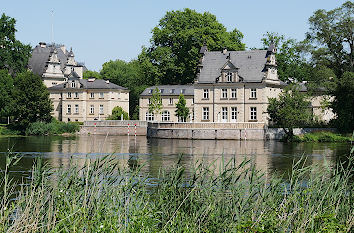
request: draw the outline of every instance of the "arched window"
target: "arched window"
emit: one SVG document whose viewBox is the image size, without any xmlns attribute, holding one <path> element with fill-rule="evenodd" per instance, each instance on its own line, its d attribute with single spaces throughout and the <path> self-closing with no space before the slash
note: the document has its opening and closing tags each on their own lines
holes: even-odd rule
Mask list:
<svg viewBox="0 0 354 233">
<path fill-rule="evenodd" d="M 166 110 L 162 112 L 162 119 L 163 123 L 165 121 L 170 121 L 170 112 Z"/>
<path fill-rule="evenodd" d="M 146 112 L 146 121 L 154 121 L 154 114 L 152 113 Z"/>
</svg>

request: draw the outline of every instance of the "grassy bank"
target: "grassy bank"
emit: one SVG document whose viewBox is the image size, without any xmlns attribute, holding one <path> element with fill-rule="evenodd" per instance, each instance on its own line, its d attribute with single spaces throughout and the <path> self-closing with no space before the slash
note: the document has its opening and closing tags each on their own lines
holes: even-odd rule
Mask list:
<svg viewBox="0 0 354 233">
<path fill-rule="evenodd" d="M 89 161 L 81 168 L 73 165 L 66 170 L 54 171 L 43 165 L 40 159 L 36 161 L 30 186 L 22 186 L 19 193 L 11 193 L 11 187 L 8 183 L 1 193 L 0 232 L 148 232 L 320 232 L 348 232 L 353 225 L 353 186 L 351 173 L 340 166 L 333 170 L 314 167 L 303 167 L 301 162 L 295 164 L 286 182 L 276 177 L 266 177 L 248 161 L 238 162 L 232 159 L 229 163 L 213 164 L 198 164 L 188 172 L 179 164 L 160 173 L 159 177 L 153 179 L 139 175 L 139 167 L 134 171 L 118 167 L 117 162 L 114 158 L 107 157 L 93 161 Z M 7 168 L 3 174 L 9 174 L 11 163 L 15 163 L 16 158 L 9 156 Z"/>
<path fill-rule="evenodd" d="M 26 130 L 26 135 L 60 135 L 66 133 L 75 133 L 79 131 L 80 127 L 79 128 L 79 123 L 73 122 L 69 122 L 67 123 L 59 121 L 53 121 L 49 123 L 39 122 L 31 123 L 27 129 Z"/>
<path fill-rule="evenodd" d="M 0 136 L 13 136 L 20 135 L 20 132 L 15 130 L 10 129 L 6 126 L 8 125 L 2 124 L 0 124 Z"/>
<path fill-rule="evenodd" d="M 341 134 L 336 134 L 331 132 L 321 131 L 322 132 L 318 132 L 308 133 L 303 135 L 295 136 L 293 140 L 293 141 L 298 142 L 350 142 L 354 140 L 353 135 L 352 137 L 340 135 Z"/>
</svg>

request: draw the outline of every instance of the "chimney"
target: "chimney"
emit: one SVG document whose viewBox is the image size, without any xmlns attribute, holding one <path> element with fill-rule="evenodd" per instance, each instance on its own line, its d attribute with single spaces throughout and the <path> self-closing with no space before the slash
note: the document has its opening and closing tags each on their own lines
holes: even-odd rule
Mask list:
<svg viewBox="0 0 354 233">
<path fill-rule="evenodd" d="M 46 48 L 46 43 L 44 42 L 39 42 L 40 47 L 42 48 Z"/>
<path fill-rule="evenodd" d="M 107 85 L 108 84 L 111 82 L 108 80 L 105 81 Z"/>
<path fill-rule="evenodd" d="M 222 52 L 225 56 L 227 52 L 227 49 L 225 47 Z"/>
</svg>

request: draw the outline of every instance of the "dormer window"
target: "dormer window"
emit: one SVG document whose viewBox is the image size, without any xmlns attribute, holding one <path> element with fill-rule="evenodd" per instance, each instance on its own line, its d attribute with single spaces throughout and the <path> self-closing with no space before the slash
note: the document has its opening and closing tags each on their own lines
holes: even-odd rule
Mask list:
<svg viewBox="0 0 354 233">
<path fill-rule="evenodd" d="M 227 80 L 227 82 L 232 82 L 232 73 L 231 72 L 227 72 L 226 76 Z"/>
<path fill-rule="evenodd" d="M 76 87 L 76 83 L 74 81 L 71 83 L 71 87 L 74 88 Z"/>
</svg>

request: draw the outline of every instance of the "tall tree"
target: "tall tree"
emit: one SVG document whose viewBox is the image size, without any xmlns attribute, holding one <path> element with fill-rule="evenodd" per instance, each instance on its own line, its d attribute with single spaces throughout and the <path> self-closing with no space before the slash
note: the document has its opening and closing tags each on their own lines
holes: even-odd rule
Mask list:
<svg viewBox="0 0 354 233">
<path fill-rule="evenodd" d="M 13 91 L 14 87 L 13 86 L 13 79 L 9 74 L 7 70 L 0 70 L 0 118 L 5 117 L 10 117 L 13 111 L 14 105 L 13 95 Z"/>
<path fill-rule="evenodd" d="M 278 126 L 283 128 L 286 134 L 286 140 L 291 140 L 293 137 L 293 129 L 296 127 L 302 127 L 308 123 L 310 123 L 312 119 L 312 115 L 309 109 L 310 103 L 311 102 L 307 101 L 304 94 L 300 93 L 297 86 L 291 86 L 280 94 L 278 99 L 276 98 L 269 98 L 269 104 L 267 110 L 268 113 L 272 122 Z"/>
<path fill-rule="evenodd" d="M 192 83 L 196 73 L 196 69 L 200 56 L 199 51 L 204 42 L 210 50 L 219 50 L 226 48 L 229 50 L 244 50 L 246 45 L 241 42 L 243 38 L 243 34 L 236 29 L 228 32 L 224 26 L 218 22 L 215 16 L 208 12 L 202 14 L 188 8 L 181 11 L 173 11 L 167 12 L 165 16 L 160 20 L 158 25 L 152 31 L 151 45 L 148 49 L 144 47 L 139 59 L 143 65 L 151 69 L 145 69 L 146 77 L 150 77 L 152 82 L 163 84 L 181 84 Z"/>
<path fill-rule="evenodd" d="M 163 106 L 162 105 L 162 100 L 160 92 L 160 91 L 157 86 L 154 90 L 150 99 L 150 103 L 148 108 L 150 113 L 153 113 L 155 115 L 160 114 L 161 111 Z"/>
<path fill-rule="evenodd" d="M 332 10 L 328 11 L 322 9 L 318 10 L 309 18 L 310 30 L 307 34 L 307 38 L 312 42 L 314 49 L 313 54 L 313 58 L 318 63 L 325 65 L 334 70 L 337 76 L 341 76 L 346 71 L 353 72 L 354 52 L 354 36 L 353 32 L 354 26 L 354 4 L 352 1 L 348 1 L 341 6 Z"/>
<path fill-rule="evenodd" d="M 283 35 L 273 32 L 267 32 L 262 39 L 264 49 L 267 49 L 271 43 L 274 43 L 277 49 L 276 58 L 277 59 L 278 73 L 280 80 L 288 82 L 294 80 L 298 81 L 309 80 L 309 73 L 311 69 L 311 65 L 307 63 L 306 59 L 304 57 L 304 53 L 308 46 L 303 42 L 299 42 L 291 38 L 287 38 Z"/>
<path fill-rule="evenodd" d="M 0 20 L 0 69 L 6 69 L 10 74 L 14 74 L 22 71 L 26 69 L 28 62 L 28 60 L 31 54 L 31 46 L 23 44 L 15 38 L 15 33 L 17 31 L 15 28 L 16 19 L 9 17 L 2 13 Z"/>
<path fill-rule="evenodd" d="M 176 108 L 175 112 L 176 116 L 184 122 L 188 119 L 189 115 L 189 109 L 186 105 L 186 101 L 184 95 L 180 93 L 178 102 L 176 104 Z"/>
<path fill-rule="evenodd" d="M 127 112 L 124 111 L 122 107 L 118 106 L 117 106 L 113 108 L 112 113 L 107 119 L 107 120 L 129 120 L 129 116 Z M 123 115 L 123 119 L 122 118 Z"/>
<path fill-rule="evenodd" d="M 28 71 L 27 71 L 17 74 L 14 80 L 14 93 L 13 97 L 16 104 L 13 114 L 16 122 L 13 122 L 14 127 L 22 131 L 24 131 L 30 123 L 38 121 L 46 122 L 50 122 L 52 118 L 51 113 L 53 109 L 52 104 L 49 98 L 49 93 L 46 87 L 40 77 Z"/>
<path fill-rule="evenodd" d="M 130 111 L 129 109 L 131 119 L 138 119 L 139 111 L 139 98 L 141 93 L 148 85 L 152 85 L 152 83 L 149 83 L 147 79 L 146 80 L 142 71 L 142 67 L 137 60 L 133 60 L 129 62 L 127 62 L 120 60 L 116 60 L 114 61 L 110 61 L 103 64 L 100 72 L 100 76 L 104 79 L 109 80 L 113 83 L 127 88 L 130 90 L 129 99 Z"/>
<path fill-rule="evenodd" d="M 87 71 L 83 72 L 83 79 L 94 78 L 98 79 L 102 79 L 102 78 L 99 72 L 89 70 L 85 70 Z"/>
</svg>

